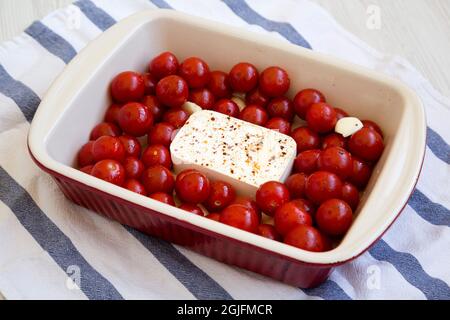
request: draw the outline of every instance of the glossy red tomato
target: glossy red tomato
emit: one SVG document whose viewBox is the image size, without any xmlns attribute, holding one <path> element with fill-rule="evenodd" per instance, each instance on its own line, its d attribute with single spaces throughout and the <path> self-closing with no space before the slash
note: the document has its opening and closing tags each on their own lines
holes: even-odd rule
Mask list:
<svg viewBox="0 0 450 320">
<path fill-rule="evenodd" d="M 234 66 L 231 70 L 229 74 L 229 82 L 232 89 L 236 92 L 240 92 L 245 93 L 250 91 L 256 87 L 258 83 L 259 74 L 255 66 L 249 63 L 241 62 Z"/>
<path fill-rule="evenodd" d="M 347 144 L 347 140 L 340 134 L 336 133 L 331 133 L 322 138 L 321 145 L 322 149 L 326 149 L 332 147 L 340 147 L 346 149 Z"/>
<path fill-rule="evenodd" d="M 180 66 L 179 71 L 179 75 L 185 79 L 189 87 L 194 89 L 199 88 L 203 88 L 208 84 L 210 77 L 210 71 L 209 67 L 207 63 L 201 59 L 197 57 L 190 57 L 183 61 L 183 62 Z"/>
<path fill-rule="evenodd" d="M 320 204 L 330 199 L 335 198 L 340 198 L 342 194 L 342 182 L 340 178 L 336 175 L 332 173 L 324 171 L 317 171 L 309 176 L 306 185 L 306 193 L 309 199 L 316 204 Z"/>
<path fill-rule="evenodd" d="M 158 192 L 151 194 L 149 197 L 160 202 L 173 206 L 175 206 L 176 205 L 174 200 L 173 195 L 163 192 Z"/>
<path fill-rule="evenodd" d="M 85 166 L 79 169 L 81 171 L 87 174 L 91 175 L 93 167 L 95 166 L 93 165 L 87 165 L 89 166 Z"/>
<path fill-rule="evenodd" d="M 259 86 L 262 93 L 269 97 L 280 97 L 284 95 L 289 90 L 290 84 L 290 79 L 286 71 L 279 67 L 273 66 L 264 70 L 261 74 L 259 82 Z"/>
<path fill-rule="evenodd" d="M 285 97 L 277 97 L 279 98 L 275 98 L 270 101 L 266 108 L 268 113 L 269 113 L 270 117 L 274 118 L 275 117 L 279 117 L 283 118 L 288 121 L 292 121 L 295 115 L 293 106 L 292 101 Z"/>
<path fill-rule="evenodd" d="M 179 208 L 181 209 L 189 212 L 200 216 L 204 216 L 204 213 L 202 209 L 197 205 L 190 204 L 188 203 L 183 203 Z"/>
<path fill-rule="evenodd" d="M 262 94 L 258 87 L 257 87 L 246 94 L 246 105 L 258 105 L 264 108 L 266 107 L 269 102 L 269 98 Z"/>
<path fill-rule="evenodd" d="M 175 109 L 175 108 L 166 112 L 163 117 L 163 121 L 171 125 L 175 128 L 177 129 L 182 127 L 186 122 L 189 118 L 189 114 L 185 111 L 181 109 Z"/>
<path fill-rule="evenodd" d="M 121 131 L 115 124 L 106 122 L 104 122 L 95 126 L 91 132 L 90 136 L 90 140 L 96 140 L 101 137 L 104 136 L 111 136 L 116 137 L 121 135 Z"/>
<path fill-rule="evenodd" d="M 240 119 L 260 126 L 264 126 L 267 122 L 269 118 L 268 114 L 265 109 L 259 106 L 255 105 L 251 105 L 246 107 L 241 111 L 240 115 Z"/>
<path fill-rule="evenodd" d="M 170 124 L 165 122 L 161 122 L 153 126 L 149 133 L 148 134 L 148 144 L 150 145 L 159 144 L 168 147 L 170 146 L 172 139 L 173 132 L 175 131 L 175 127 Z"/>
<path fill-rule="evenodd" d="M 228 75 L 227 73 L 220 71 L 214 71 L 210 73 L 210 79 L 208 84 L 207 87 L 217 99 L 219 99 L 228 98 L 231 94 L 231 89 L 229 84 Z"/>
<path fill-rule="evenodd" d="M 137 137 L 143 136 L 149 131 L 153 124 L 154 120 L 153 116 L 150 112 L 148 108 L 144 105 L 140 103 L 128 103 L 122 107 L 119 113 L 119 124 L 123 131 L 128 134 Z"/>
<path fill-rule="evenodd" d="M 88 143 L 84 144 L 81 148 L 78 153 L 77 158 L 78 167 L 81 168 L 95 163 L 95 160 L 93 154 L 92 149 L 94 142 L 95 141 L 89 141 Z"/>
<path fill-rule="evenodd" d="M 135 179 L 129 179 L 127 180 L 126 180 L 123 186 L 125 188 L 133 192 L 146 196 L 147 194 L 145 188 L 142 184 L 142 183 Z"/>
<path fill-rule="evenodd" d="M 220 222 L 220 213 L 211 213 L 207 215 L 206 218 L 211 219 L 209 220 L 213 220 L 219 222 Z"/>
<path fill-rule="evenodd" d="M 221 181 L 213 181 L 210 185 L 210 193 L 208 199 L 203 203 L 207 209 L 212 212 L 216 211 L 220 211 L 232 203 L 236 196 L 236 193 L 233 187 L 229 183 Z"/>
<path fill-rule="evenodd" d="M 134 157 L 126 157 L 124 161 L 123 160 L 123 165 L 128 179 L 139 179 L 145 169 L 145 167 L 143 163 L 138 158 Z"/>
<path fill-rule="evenodd" d="M 307 150 L 300 153 L 298 155 L 294 162 L 294 172 L 309 174 L 314 172 L 317 171 L 318 167 L 318 159 L 321 153 L 321 151 L 317 149 L 313 149 L 311 150 Z"/>
<path fill-rule="evenodd" d="M 277 241 L 281 241 L 281 235 L 279 234 L 278 233 L 273 225 L 267 224 L 261 224 L 258 226 L 258 230 L 257 232 L 259 235 L 269 239 Z"/>
<path fill-rule="evenodd" d="M 332 236 L 341 236 L 345 234 L 351 226 L 353 218 L 352 210 L 348 204 L 344 201 L 339 199 L 330 199 L 323 203 L 318 209 L 316 213 L 316 221 L 320 230 L 325 233 Z"/>
<path fill-rule="evenodd" d="M 374 130 L 382 137 L 383 137 L 383 133 L 381 129 L 378 124 L 370 120 L 362 120 L 363 125 L 365 128 L 369 128 Z"/>
<path fill-rule="evenodd" d="M 342 109 L 338 108 L 334 108 L 335 112 L 336 112 L 337 120 L 339 120 L 345 117 L 348 117 L 349 116 L 347 112 Z"/>
<path fill-rule="evenodd" d="M 366 161 L 377 161 L 381 157 L 384 147 L 383 139 L 376 131 L 366 127 L 361 129 L 351 136 L 348 145 L 349 151 L 356 156 Z"/>
<path fill-rule="evenodd" d="M 118 125 L 119 116 L 119 112 L 122 106 L 122 105 L 114 103 L 110 105 L 105 114 L 104 121 L 106 122 L 113 123 L 117 125 Z"/>
<path fill-rule="evenodd" d="M 259 218 L 260 221 L 262 216 L 261 211 L 258 207 L 255 201 L 254 201 L 250 198 L 239 196 L 237 196 L 233 202 L 230 204 L 238 204 L 246 206 L 252 208 L 257 214 Z"/>
<path fill-rule="evenodd" d="M 297 199 L 293 200 L 299 208 L 300 208 L 307 213 L 312 217 L 314 217 L 316 211 L 316 207 L 315 206 L 310 200 L 306 199 Z"/>
<path fill-rule="evenodd" d="M 323 236 L 318 230 L 311 226 L 307 225 L 299 225 L 293 229 L 286 235 L 284 239 L 284 243 L 305 250 L 315 252 L 322 252 L 326 250 L 326 241 Z"/>
<path fill-rule="evenodd" d="M 142 104 L 146 106 L 148 110 L 152 115 L 154 120 L 154 122 L 159 122 L 162 118 L 163 115 L 166 110 L 164 107 L 158 100 L 155 95 L 146 95 L 142 100 Z"/>
<path fill-rule="evenodd" d="M 198 105 L 203 109 L 207 109 L 208 110 L 213 108 L 215 102 L 215 98 L 213 94 L 210 90 L 205 88 L 191 90 L 189 100 L 190 101 Z"/>
<path fill-rule="evenodd" d="M 252 233 L 257 233 L 258 229 L 259 221 L 258 217 L 254 210 L 246 206 L 237 204 L 233 204 L 224 209 L 220 215 L 220 222 Z"/>
<path fill-rule="evenodd" d="M 119 74 L 112 80 L 111 85 L 111 93 L 114 100 L 121 103 L 125 103 L 135 101 L 140 101 L 145 93 L 145 80 L 142 74 L 135 72 L 131 71 L 127 71 Z"/>
<path fill-rule="evenodd" d="M 141 145 L 139 141 L 139 140 L 134 137 L 126 135 L 124 135 L 119 137 L 119 138 L 123 145 L 125 149 L 125 153 L 127 157 L 128 156 L 139 158 L 141 154 Z"/>
<path fill-rule="evenodd" d="M 184 79 L 180 77 L 175 75 L 171 75 L 164 78 L 159 81 L 156 88 L 156 93 L 157 97 L 161 103 L 167 106 L 174 108 L 178 108 L 182 106 L 188 99 L 189 93 L 188 85 Z"/>
<path fill-rule="evenodd" d="M 297 205 L 296 200 L 286 203 L 277 209 L 274 216 L 274 224 L 277 232 L 284 236 L 292 229 L 299 225 L 312 225 L 312 217 L 304 210 L 302 205 Z"/>
<path fill-rule="evenodd" d="M 288 177 L 288 178 L 285 182 L 285 184 L 289 191 L 290 195 L 292 199 L 304 198 L 305 196 L 305 192 L 307 177 L 307 175 L 303 173 L 297 173 Z"/>
<path fill-rule="evenodd" d="M 271 119 L 267 121 L 266 125 L 266 128 L 274 130 L 286 135 L 290 135 L 291 131 L 291 123 L 288 121 L 282 118 L 277 117 Z"/>
<path fill-rule="evenodd" d="M 163 52 L 152 60 L 149 65 L 149 70 L 156 80 L 162 79 L 167 76 L 174 75 L 178 72 L 179 63 L 175 55 L 169 52 Z"/>
<path fill-rule="evenodd" d="M 288 188 L 282 183 L 275 181 L 269 181 L 260 186 L 256 193 L 256 202 L 258 206 L 262 211 L 268 215 L 273 216 L 276 210 L 284 204 L 290 200 L 290 196 Z"/>
<path fill-rule="evenodd" d="M 302 119 L 306 119 L 306 114 L 310 106 L 317 103 L 326 102 L 325 96 L 319 91 L 314 89 L 306 89 L 298 92 L 294 98 L 293 103 L 294 109 L 297 115 Z"/>
<path fill-rule="evenodd" d="M 193 204 L 197 204 L 202 203 L 208 199 L 211 190 L 210 183 L 208 179 L 204 174 L 197 171 L 190 171 L 188 172 L 180 173 L 177 177 L 175 185 L 176 192 L 178 197 L 184 202 Z"/>
<path fill-rule="evenodd" d="M 308 126 L 310 129 L 319 133 L 326 133 L 334 130 L 335 126 L 337 122 L 337 116 L 334 108 L 325 103 L 318 103 L 310 106 L 306 114 L 306 119 Z"/>
<path fill-rule="evenodd" d="M 155 95 L 156 93 L 156 89 L 157 81 L 149 72 L 143 74 L 145 87 L 145 94 L 148 95 Z"/>
<path fill-rule="evenodd" d="M 125 171 L 123 167 L 119 162 L 115 160 L 108 159 L 106 160 L 102 160 L 96 163 L 92 169 L 91 174 L 92 175 L 98 178 L 116 185 L 121 186 L 124 184 L 126 177 Z"/>
<path fill-rule="evenodd" d="M 221 99 L 214 104 L 213 110 L 220 113 L 231 116 L 236 118 L 239 117 L 240 111 L 238 106 L 233 100 L 229 99 Z"/>
<path fill-rule="evenodd" d="M 94 158 L 95 162 L 107 159 L 116 160 L 120 162 L 124 161 L 125 155 L 125 149 L 119 138 L 115 137 L 107 136 L 102 136 L 95 141 L 92 146 L 92 154 Z"/>
<path fill-rule="evenodd" d="M 351 176 L 349 177 L 349 181 L 360 189 L 364 189 L 369 181 L 372 174 L 372 169 L 370 165 L 359 159 L 353 156 L 353 170 Z"/>
<path fill-rule="evenodd" d="M 170 152 L 166 146 L 160 145 L 149 145 L 143 152 L 141 159 L 143 163 L 146 167 L 149 167 L 157 165 L 161 165 L 169 169 L 172 167 L 172 162 Z"/>
<path fill-rule="evenodd" d="M 339 147 L 332 147 L 324 150 L 320 153 L 317 164 L 318 164 L 318 169 L 322 171 L 326 171 L 331 172 L 337 174 L 340 178 L 344 180 L 352 174 L 353 166 L 352 158 L 351 154 L 344 149 Z"/>
<path fill-rule="evenodd" d="M 318 149 L 320 145 L 320 138 L 318 134 L 307 127 L 300 127 L 292 131 L 291 136 L 296 142 L 297 144 L 297 152 L 299 153 L 306 150 L 314 149 Z"/>
<path fill-rule="evenodd" d="M 158 192 L 172 193 L 174 188 L 174 178 L 170 170 L 165 167 L 161 165 L 156 165 L 145 170 L 141 177 L 141 180 L 148 194 L 152 194 Z"/>
<path fill-rule="evenodd" d="M 345 201 L 352 209 L 354 211 L 356 210 L 359 204 L 360 197 L 359 196 L 359 192 L 357 188 L 349 182 L 345 182 L 343 185 L 341 199 Z"/>
</svg>

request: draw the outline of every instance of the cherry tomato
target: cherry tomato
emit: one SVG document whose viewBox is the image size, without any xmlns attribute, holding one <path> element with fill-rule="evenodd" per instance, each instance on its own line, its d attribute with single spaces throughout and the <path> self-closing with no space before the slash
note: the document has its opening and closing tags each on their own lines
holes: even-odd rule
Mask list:
<svg viewBox="0 0 450 320">
<path fill-rule="evenodd" d="M 87 165 L 89 166 L 85 166 L 80 169 L 79 170 L 87 174 L 91 175 L 93 167 L 95 166 L 93 165 Z"/>
<path fill-rule="evenodd" d="M 332 173 L 324 171 L 317 171 L 309 176 L 306 185 L 306 193 L 309 199 L 316 204 L 320 204 L 330 199 L 335 198 L 340 198 L 342 194 L 342 182 L 340 178 L 336 175 Z"/>
<path fill-rule="evenodd" d="M 171 125 L 175 128 L 177 129 L 183 126 L 189 118 L 189 114 L 183 110 L 181 109 L 171 109 L 165 113 L 163 117 L 163 121 Z"/>
<path fill-rule="evenodd" d="M 317 103 L 326 102 L 325 96 L 319 91 L 314 89 L 306 89 L 298 92 L 293 101 L 294 109 L 297 115 L 302 119 L 306 120 L 306 114 L 310 106 Z"/>
<path fill-rule="evenodd" d="M 157 80 L 149 73 L 144 73 L 143 75 L 144 79 L 145 89 L 145 94 L 148 95 L 154 95 L 156 94 L 156 90 Z"/>
<path fill-rule="evenodd" d="M 261 73 L 260 79 L 259 84 L 260 82 L 260 89 L 262 93 L 269 97 L 280 97 L 284 95 L 289 90 L 290 84 L 290 79 L 286 71 L 279 67 L 274 66 L 266 69 Z"/>
<path fill-rule="evenodd" d="M 288 188 L 283 184 L 279 182 L 275 181 L 269 181 L 260 186 L 256 193 L 256 202 L 259 208 L 265 213 L 270 216 L 274 215 L 276 210 L 284 204 L 290 200 L 290 196 Z"/>
<path fill-rule="evenodd" d="M 123 163 L 124 168 L 128 179 L 139 179 L 145 169 L 145 167 L 143 163 L 138 158 L 134 157 L 126 157 Z"/>
<path fill-rule="evenodd" d="M 189 93 L 188 85 L 184 79 L 180 77 L 175 75 L 171 75 L 164 78 L 159 81 L 156 88 L 156 93 L 157 97 L 161 103 L 170 107 L 174 108 L 178 108 L 182 106 L 188 99 Z"/>
<path fill-rule="evenodd" d="M 281 241 L 281 237 L 276 230 L 274 226 L 267 224 L 261 224 L 258 226 L 258 230 L 257 232 L 259 235 L 269 239 L 277 241 Z"/>
<path fill-rule="evenodd" d="M 294 110 L 292 102 L 287 98 L 283 97 L 277 97 L 279 98 L 275 98 L 270 101 L 266 108 L 268 113 L 269 113 L 270 117 L 274 118 L 275 117 L 279 117 L 283 118 L 288 121 L 292 121 L 294 117 Z"/>
<path fill-rule="evenodd" d="M 228 78 L 228 74 L 224 72 L 220 71 L 214 71 L 210 73 L 210 79 L 208 84 L 207 87 L 212 93 L 216 98 L 220 99 L 227 98 L 231 95 L 231 91 Z"/>
<path fill-rule="evenodd" d="M 210 71 L 209 67 L 207 63 L 201 59 L 197 57 L 190 57 L 183 61 L 183 62 L 180 66 L 179 71 L 179 75 L 185 79 L 189 87 L 193 89 L 201 88 L 205 87 L 208 83 L 210 78 Z"/>
<path fill-rule="evenodd" d="M 292 229 L 299 225 L 312 225 L 312 219 L 310 215 L 305 211 L 304 211 L 302 206 L 297 205 L 296 201 L 292 201 L 286 203 L 277 209 L 274 216 L 274 224 L 277 232 L 284 236 Z"/>
<path fill-rule="evenodd" d="M 378 124 L 370 120 L 362 120 L 363 125 L 365 128 L 369 128 L 376 131 L 381 137 L 383 137 L 383 133 L 381 129 Z"/>
<path fill-rule="evenodd" d="M 331 133 L 322 138 L 321 146 L 323 150 L 331 147 L 340 147 L 346 149 L 347 144 L 347 140 L 340 134 L 336 133 Z"/>
<path fill-rule="evenodd" d="M 148 108 L 144 105 L 140 103 L 128 103 L 122 107 L 119 113 L 119 124 L 123 131 L 128 134 L 137 137 L 143 136 L 149 131 L 153 124 L 154 119 Z"/>
<path fill-rule="evenodd" d="M 221 99 L 214 104 L 213 110 L 220 113 L 231 116 L 236 118 L 239 117 L 240 111 L 238 106 L 233 100 L 229 99 Z"/>
<path fill-rule="evenodd" d="M 305 194 L 305 190 L 307 178 L 307 175 L 303 173 L 298 173 L 291 175 L 285 182 L 285 184 L 289 191 L 291 198 L 295 199 L 300 198 L 304 198 Z"/>
<path fill-rule="evenodd" d="M 146 196 L 147 195 L 146 192 L 145 188 L 138 180 L 134 179 L 129 179 L 127 180 L 126 180 L 123 186 L 124 188 L 136 193 Z"/>
<path fill-rule="evenodd" d="M 211 91 L 205 88 L 201 88 L 203 89 L 196 89 L 191 91 L 190 94 L 189 101 L 190 101 L 198 105 L 203 109 L 207 109 L 208 110 L 213 108 L 215 102 L 215 98 Z"/>
<path fill-rule="evenodd" d="M 124 184 L 126 176 L 124 167 L 116 160 L 106 159 L 108 160 L 102 160 L 96 163 L 92 169 L 91 174 L 92 175 L 98 178 L 116 185 L 121 186 Z"/>
<path fill-rule="evenodd" d="M 176 205 L 174 200 L 173 195 L 163 192 L 158 192 L 151 194 L 149 197 L 160 202 L 173 206 L 175 206 Z"/>
<path fill-rule="evenodd" d="M 294 162 L 294 172 L 309 174 L 314 172 L 317 171 L 318 167 L 318 159 L 321 153 L 321 151 L 317 149 L 313 149 L 311 150 L 307 150 L 300 153 L 298 155 Z"/>
<path fill-rule="evenodd" d="M 312 217 L 314 217 L 316 211 L 316 207 L 315 206 L 310 200 L 306 199 L 296 199 L 292 201 L 295 202 L 296 206 L 297 206 L 307 213 Z"/>
<path fill-rule="evenodd" d="M 258 230 L 259 220 L 257 215 L 254 210 L 250 208 L 243 205 L 233 204 L 224 209 L 220 215 L 220 222 L 249 232 L 256 233 Z"/>
<path fill-rule="evenodd" d="M 339 147 L 333 147 L 323 150 L 320 154 L 317 162 L 319 170 L 326 171 L 337 174 L 340 178 L 344 180 L 352 174 L 353 164 L 351 154 L 344 149 Z"/>
<path fill-rule="evenodd" d="M 206 218 L 211 219 L 209 220 L 213 220 L 219 222 L 220 222 L 220 213 L 211 213 L 207 215 Z"/>
<path fill-rule="evenodd" d="M 148 194 L 152 194 L 158 192 L 172 193 L 174 188 L 174 178 L 170 170 L 165 167 L 161 165 L 156 165 L 145 170 L 141 177 L 141 180 Z"/>
<path fill-rule="evenodd" d="M 359 192 L 357 188 L 349 182 L 345 182 L 343 185 L 342 190 L 342 194 L 341 199 L 345 201 L 352 209 L 354 212 L 357 208 L 359 203 Z"/>
<path fill-rule="evenodd" d="M 249 63 L 241 62 L 234 66 L 231 70 L 229 74 L 229 82 L 232 89 L 236 92 L 240 92 L 245 93 L 250 91 L 256 87 L 258 83 L 259 74 L 255 66 Z"/>
<path fill-rule="evenodd" d="M 115 137 L 107 136 L 102 136 L 95 141 L 92 146 L 92 154 L 94 158 L 95 162 L 107 159 L 118 160 L 116 161 L 122 162 L 125 157 L 125 149 L 122 143 L 119 138 Z"/>
<path fill-rule="evenodd" d="M 142 104 L 146 106 L 148 110 L 152 115 L 154 120 L 154 122 L 159 122 L 162 118 L 163 115 L 165 111 L 165 109 L 154 95 L 148 95 L 143 98 L 142 103 Z"/>
<path fill-rule="evenodd" d="M 376 131 L 366 127 L 361 129 L 351 136 L 348 143 L 348 147 L 350 152 L 363 160 L 370 161 L 376 161 L 380 158 L 384 148 L 383 138 L 379 135 Z"/>
<path fill-rule="evenodd" d="M 352 210 L 348 204 L 344 201 L 339 199 L 330 199 L 323 203 L 318 209 L 316 213 L 316 219 L 319 229 L 323 232 L 329 235 L 334 236 L 340 236 L 345 234 L 351 226 L 353 218 Z"/>
<path fill-rule="evenodd" d="M 334 108 L 335 112 L 336 112 L 337 120 L 339 120 L 345 117 L 348 117 L 349 116 L 347 112 L 342 109 L 338 108 Z"/>
<path fill-rule="evenodd" d="M 159 55 L 152 60 L 149 65 L 149 70 L 156 80 L 162 79 L 167 76 L 174 75 L 178 72 L 179 63 L 175 55 L 169 52 L 164 52 Z"/>
<path fill-rule="evenodd" d="M 117 125 L 118 125 L 119 118 L 119 112 L 122 106 L 122 105 L 114 103 L 110 105 L 105 114 L 104 121 L 109 123 L 113 123 Z"/>
<path fill-rule="evenodd" d="M 334 108 L 325 103 L 318 103 L 310 106 L 307 112 L 306 116 L 306 120 L 310 129 L 319 133 L 326 133 L 330 131 L 334 130 L 337 121 L 337 117 Z"/>
<path fill-rule="evenodd" d="M 204 213 L 202 209 L 197 205 L 190 204 L 188 203 L 183 203 L 179 208 L 186 211 L 190 212 L 203 217 L 204 215 Z"/>
<path fill-rule="evenodd" d="M 291 230 L 284 238 L 284 243 L 305 250 L 315 252 L 322 252 L 326 250 L 326 241 L 323 236 L 318 230 L 311 226 L 307 225 L 299 225 Z"/>
<path fill-rule="evenodd" d="M 369 164 L 368 164 L 357 158 L 353 156 L 353 170 L 351 176 L 349 177 L 349 181 L 360 189 L 364 189 L 369 181 L 370 178 L 372 174 L 372 169 Z"/>
<path fill-rule="evenodd" d="M 262 94 L 258 87 L 257 87 L 246 94 L 246 105 L 258 105 L 264 108 L 266 107 L 269 102 L 269 98 Z"/>
<path fill-rule="evenodd" d="M 256 203 L 256 202 L 251 199 L 246 197 L 239 196 L 235 198 L 235 200 L 230 204 L 238 204 L 246 206 L 251 208 L 255 211 L 259 218 L 260 221 L 262 216 L 261 211 L 258 207 Z"/>
<path fill-rule="evenodd" d="M 277 117 L 269 120 L 266 124 L 266 128 L 274 130 L 286 135 L 290 135 L 291 130 L 291 126 L 290 122 L 282 118 Z"/>
<path fill-rule="evenodd" d="M 314 149 L 318 149 L 320 145 L 320 138 L 318 134 L 311 130 L 307 127 L 300 127 L 291 132 L 291 137 L 296 141 L 297 145 L 297 152 L 299 153 L 306 150 Z"/>
<path fill-rule="evenodd" d="M 175 185 L 176 192 L 179 198 L 184 202 L 194 204 L 202 203 L 208 199 L 210 192 L 210 184 L 208 178 L 203 174 L 197 171 L 191 171 L 183 173 L 178 174 Z"/>
<path fill-rule="evenodd" d="M 77 157 L 78 166 L 79 168 L 87 166 L 95 163 L 95 160 L 93 154 L 92 149 L 94 142 L 95 141 L 89 141 L 89 142 L 83 145 L 79 151 Z"/>
<path fill-rule="evenodd" d="M 161 165 L 169 169 L 172 167 L 172 162 L 170 152 L 166 146 L 160 145 L 149 145 L 143 152 L 141 159 L 143 163 L 146 167 L 149 167 L 157 165 Z"/>
<path fill-rule="evenodd" d="M 170 146 L 172 139 L 173 132 L 175 131 L 175 127 L 170 124 L 165 122 L 161 122 L 152 127 L 152 128 L 148 134 L 148 144 L 150 145 L 159 144 L 168 147 Z"/>
<path fill-rule="evenodd" d="M 95 126 L 91 132 L 90 136 L 90 140 L 96 140 L 101 137 L 104 136 L 111 136 L 116 137 L 121 135 L 121 131 L 115 124 L 106 122 L 104 122 Z"/>
<path fill-rule="evenodd" d="M 124 103 L 141 100 L 145 93 L 145 80 L 143 76 L 139 73 L 131 71 L 127 71 L 119 74 L 115 77 L 111 83 L 111 93 L 114 100 L 121 103 Z"/>
<path fill-rule="evenodd" d="M 139 141 L 139 140 L 134 137 L 126 135 L 124 135 L 119 137 L 119 138 L 123 145 L 125 149 L 125 153 L 127 157 L 128 156 L 139 158 L 141 153 L 141 145 Z"/>
<path fill-rule="evenodd" d="M 210 193 L 207 199 L 204 204 L 208 211 L 219 211 L 230 205 L 235 198 L 236 197 L 236 193 L 233 187 L 229 183 L 221 181 L 213 181 L 210 185 Z"/>
<path fill-rule="evenodd" d="M 268 114 L 265 109 L 259 106 L 255 105 L 251 105 L 246 107 L 241 111 L 240 115 L 240 119 L 257 125 L 264 126 L 267 122 L 269 118 Z"/>
</svg>

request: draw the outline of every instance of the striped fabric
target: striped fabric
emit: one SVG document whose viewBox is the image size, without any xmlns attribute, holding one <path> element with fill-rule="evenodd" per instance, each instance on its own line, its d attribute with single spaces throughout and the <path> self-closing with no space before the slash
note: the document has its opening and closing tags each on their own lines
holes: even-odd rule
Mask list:
<svg viewBox="0 0 450 320">
<path fill-rule="evenodd" d="M 383 55 L 373 50 L 344 30 L 321 8 L 306 0 L 259 1 L 255 0 L 197 0 L 193 1 L 171 0 L 80 0 L 67 8 L 56 11 L 34 23 L 15 39 L 0 44 L 0 292 L 9 299 L 315 299 L 450 299 L 450 146 L 450 100 L 438 94 L 424 78 L 400 57 Z M 263 33 L 269 32 L 294 44 L 342 58 L 388 74 L 405 82 L 419 94 L 425 104 L 428 121 L 427 149 L 423 172 L 413 195 L 400 218 L 380 241 L 366 253 L 353 262 L 337 268 L 328 281 L 318 288 L 305 290 L 285 285 L 252 273 L 219 263 L 182 248 L 148 236 L 97 215 L 66 200 L 51 179 L 34 165 L 27 152 L 26 136 L 35 111 L 49 86 L 64 67 L 87 43 L 118 21 L 137 11 L 158 8 L 173 9 Z M 79 271 L 81 279 L 79 288 L 73 286 L 68 279 Z M 76 15 L 79 28 L 70 23 Z"/>
</svg>

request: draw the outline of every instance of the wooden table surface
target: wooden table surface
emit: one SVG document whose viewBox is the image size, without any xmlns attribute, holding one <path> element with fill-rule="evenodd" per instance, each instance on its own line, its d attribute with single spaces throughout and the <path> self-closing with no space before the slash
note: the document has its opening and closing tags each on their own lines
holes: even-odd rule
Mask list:
<svg viewBox="0 0 450 320">
<path fill-rule="evenodd" d="M 450 0 L 444 0 L 312 0 L 325 8 L 348 30 L 381 52 L 403 56 L 425 75 L 441 93 L 450 97 Z M 51 11 L 70 4 L 73 0 L 0 0 L 0 41 L 7 40 L 18 34 L 33 21 L 42 17 Z M 372 5 L 379 7 L 381 20 L 381 29 L 371 29 L 366 26 L 369 15 L 368 10 L 373 9 Z"/>
</svg>

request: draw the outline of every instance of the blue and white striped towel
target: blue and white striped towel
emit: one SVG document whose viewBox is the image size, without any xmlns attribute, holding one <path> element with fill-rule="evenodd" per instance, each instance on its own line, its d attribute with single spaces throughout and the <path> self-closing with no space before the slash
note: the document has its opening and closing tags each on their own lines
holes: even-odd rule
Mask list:
<svg viewBox="0 0 450 320">
<path fill-rule="evenodd" d="M 7 299 L 170 299 L 382 299 L 450 299 L 450 146 L 450 100 L 437 93 L 428 82 L 403 59 L 378 53 L 341 28 L 323 9 L 306 0 L 256 1 L 225 0 L 193 1 L 169 0 L 81 0 L 34 23 L 21 35 L 0 45 L 0 290 Z M 137 11 L 161 7 L 177 10 L 260 32 L 269 32 L 292 43 L 337 56 L 341 58 L 388 74 L 405 82 L 422 97 L 428 118 L 428 139 L 424 169 L 416 190 L 404 212 L 382 240 L 354 262 L 338 268 L 327 282 L 316 289 L 302 290 L 214 261 L 179 247 L 147 236 L 99 216 L 66 200 L 51 179 L 34 165 L 27 152 L 26 137 L 34 113 L 51 82 L 86 44 L 116 22 Z M 70 276 L 75 279 L 79 270 L 81 277 L 78 290 L 66 280 Z"/>
</svg>

